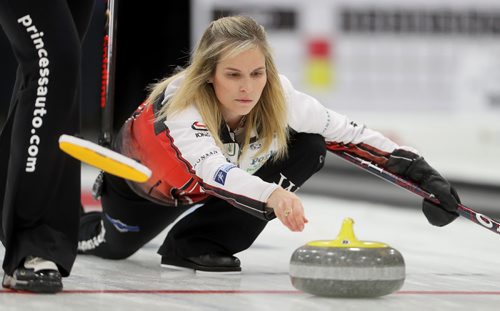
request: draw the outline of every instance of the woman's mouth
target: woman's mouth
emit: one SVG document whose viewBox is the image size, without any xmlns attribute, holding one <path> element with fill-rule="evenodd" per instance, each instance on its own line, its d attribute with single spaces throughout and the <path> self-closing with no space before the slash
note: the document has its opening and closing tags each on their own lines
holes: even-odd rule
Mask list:
<svg viewBox="0 0 500 311">
<path fill-rule="evenodd" d="M 244 103 L 250 103 L 253 101 L 250 99 L 236 99 L 237 102 Z"/>
</svg>

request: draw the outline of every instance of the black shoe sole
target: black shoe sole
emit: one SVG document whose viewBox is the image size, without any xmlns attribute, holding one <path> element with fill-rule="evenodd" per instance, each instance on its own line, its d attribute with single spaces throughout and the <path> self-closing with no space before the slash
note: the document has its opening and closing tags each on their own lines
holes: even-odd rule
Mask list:
<svg viewBox="0 0 500 311">
<path fill-rule="evenodd" d="M 63 290 L 63 285 L 61 279 L 54 279 L 53 277 L 47 278 L 40 277 L 36 279 L 27 279 L 17 278 L 10 276 L 4 275 L 2 286 L 9 289 L 23 291 L 27 291 L 35 293 L 45 293 L 50 294 L 60 292 Z"/>
<path fill-rule="evenodd" d="M 39 282 L 29 282 L 26 284 L 16 284 L 13 286 L 7 288 L 9 288 L 13 290 L 26 291 L 27 291 L 35 293 L 43 293 L 50 294 L 57 293 L 62 291 L 63 287 L 61 283 Z"/>
</svg>

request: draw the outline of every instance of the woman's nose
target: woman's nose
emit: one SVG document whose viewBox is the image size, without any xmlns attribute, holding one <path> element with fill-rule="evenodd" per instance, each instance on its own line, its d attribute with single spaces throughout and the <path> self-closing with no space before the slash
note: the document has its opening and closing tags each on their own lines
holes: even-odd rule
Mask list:
<svg viewBox="0 0 500 311">
<path fill-rule="evenodd" d="M 252 89 L 252 84 L 250 79 L 246 78 L 244 79 L 242 79 L 242 81 L 240 85 L 240 92 L 244 92 L 249 93 Z"/>
</svg>

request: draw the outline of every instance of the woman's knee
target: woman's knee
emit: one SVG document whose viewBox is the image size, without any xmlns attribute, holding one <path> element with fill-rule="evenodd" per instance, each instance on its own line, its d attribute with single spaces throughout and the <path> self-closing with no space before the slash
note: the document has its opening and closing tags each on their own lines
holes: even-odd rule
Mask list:
<svg viewBox="0 0 500 311">
<path fill-rule="evenodd" d="M 125 259 L 131 256 L 136 252 L 137 252 L 140 247 L 135 247 L 132 245 L 125 243 L 120 243 L 105 241 L 103 243 L 92 249 L 87 250 L 80 253 L 92 255 L 106 259 L 117 260 Z"/>
<path fill-rule="evenodd" d="M 291 139 L 291 147 L 289 151 L 292 157 L 299 157 L 301 161 L 305 161 L 309 163 L 317 163 L 316 171 L 320 170 L 323 166 L 326 153 L 326 144 L 323 136 L 316 134 L 302 133 L 298 133 L 293 135 Z"/>
<path fill-rule="evenodd" d="M 83 215 L 80 219 L 78 250 L 80 254 L 89 254 L 108 259 L 124 259 L 129 257 L 137 251 L 142 245 L 137 245 L 136 241 L 131 241 L 120 235 L 123 234 L 113 232 L 111 227 L 103 225 L 106 221 L 102 219 L 102 212 L 91 212 Z"/>
</svg>

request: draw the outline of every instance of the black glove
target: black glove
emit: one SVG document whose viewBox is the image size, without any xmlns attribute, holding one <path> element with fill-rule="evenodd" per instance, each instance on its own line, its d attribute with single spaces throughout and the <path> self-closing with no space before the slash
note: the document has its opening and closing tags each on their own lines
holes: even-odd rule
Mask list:
<svg viewBox="0 0 500 311">
<path fill-rule="evenodd" d="M 456 191 L 451 186 L 447 180 L 443 177 L 424 160 L 424 158 L 412 152 L 401 149 L 397 149 L 391 155 L 385 167 L 389 171 L 409 179 L 414 182 L 424 190 L 434 195 L 441 203 L 437 205 L 428 200 L 424 199 L 422 209 L 429 222 L 433 225 L 438 226 L 443 226 L 448 224 L 458 217 L 457 208 L 460 200 Z"/>
<path fill-rule="evenodd" d="M 441 227 L 447 225 L 453 221 L 459 216 L 457 212 L 451 212 L 446 210 L 439 205 L 432 203 L 430 200 L 424 199 L 422 203 L 422 210 L 430 224 Z M 458 194 L 455 189 L 456 188 L 450 187 L 451 193 L 458 203 L 460 203 L 460 200 Z"/>
</svg>

